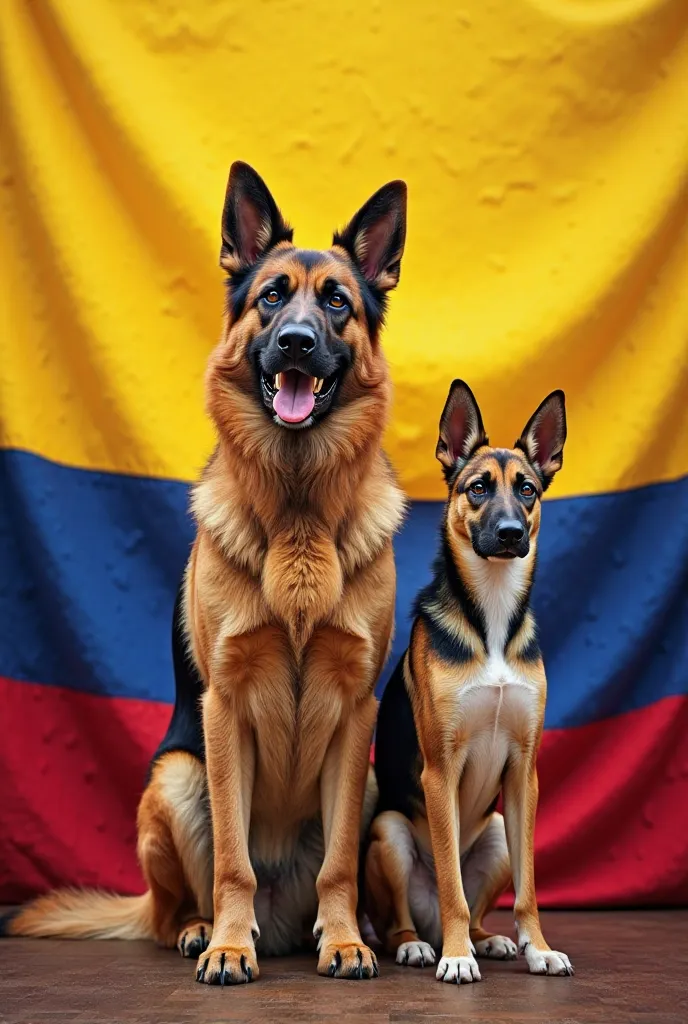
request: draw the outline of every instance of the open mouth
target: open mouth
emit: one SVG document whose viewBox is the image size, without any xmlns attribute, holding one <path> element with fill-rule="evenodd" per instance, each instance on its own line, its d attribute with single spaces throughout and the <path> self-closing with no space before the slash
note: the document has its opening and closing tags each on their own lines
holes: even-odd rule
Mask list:
<svg viewBox="0 0 688 1024">
<path fill-rule="evenodd" d="M 312 415 L 325 407 L 331 400 L 337 385 L 338 379 L 336 374 L 324 379 L 310 376 L 296 369 L 290 369 L 272 376 L 261 370 L 261 384 L 266 398 L 281 422 L 287 425 L 295 426 L 308 424 Z"/>
<path fill-rule="evenodd" d="M 516 552 L 509 550 L 504 550 L 500 552 L 489 556 L 489 560 L 510 560 L 518 557 Z"/>
</svg>

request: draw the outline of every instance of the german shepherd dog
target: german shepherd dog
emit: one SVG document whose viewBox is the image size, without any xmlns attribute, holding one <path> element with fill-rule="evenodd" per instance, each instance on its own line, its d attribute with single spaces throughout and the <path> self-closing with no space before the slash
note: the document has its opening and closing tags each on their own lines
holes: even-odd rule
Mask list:
<svg viewBox="0 0 688 1024">
<path fill-rule="evenodd" d="M 560 390 L 549 395 L 531 417 L 513 450 L 490 448 L 477 403 L 466 383 L 454 380 L 442 415 L 436 453 L 449 487 L 433 581 L 418 596 L 409 646 L 383 694 L 377 727 L 375 764 L 379 789 L 378 813 L 373 823 L 366 861 L 367 909 L 376 932 L 403 965 L 435 964 L 435 948 L 443 947 L 436 978 L 459 984 L 481 980 L 475 956 L 515 959 L 518 949 L 510 938 L 486 933 L 481 922 L 513 875 L 518 946 L 533 974 L 567 975 L 574 972 L 567 955 L 550 950 L 541 933 L 535 892 L 533 841 L 538 788 L 536 758 L 542 733 L 546 696 L 546 678 L 529 601 L 535 568 L 542 494 L 562 464 L 566 429 L 564 395 Z M 505 818 L 495 810 L 501 792 Z"/>
<path fill-rule="evenodd" d="M 196 979 L 209 985 L 248 982 L 259 977 L 256 943 L 265 954 L 283 954 L 301 945 L 307 927 L 319 942 L 318 973 L 334 977 L 371 978 L 379 972 L 374 954 L 361 940 L 357 916 L 359 850 L 374 809 L 374 797 L 364 806 L 376 707 L 374 686 L 391 644 L 396 579 L 391 538 L 401 522 L 405 502 L 380 446 L 390 400 L 389 375 L 379 339 L 388 291 L 397 284 L 405 239 L 406 187 L 402 181 L 390 182 L 371 197 L 325 252 L 299 249 L 263 180 L 245 163 L 231 167 L 222 220 L 221 265 L 228 274 L 228 300 L 223 330 L 206 375 L 207 407 L 217 429 L 218 444 L 194 492 L 192 505 L 198 529 L 173 618 L 176 702 L 170 729 L 155 757 L 138 812 L 138 855 L 149 890 L 143 896 L 126 898 L 95 893 L 57 892 L 38 899 L 5 922 L 5 934 L 60 937 L 149 938 L 199 960 Z"/>
</svg>

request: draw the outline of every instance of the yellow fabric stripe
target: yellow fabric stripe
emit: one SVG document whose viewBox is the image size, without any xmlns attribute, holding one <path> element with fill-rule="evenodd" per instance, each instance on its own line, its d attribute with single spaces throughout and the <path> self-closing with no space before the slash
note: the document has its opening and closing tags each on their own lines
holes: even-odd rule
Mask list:
<svg viewBox="0 0 688 1024">
<path fill-rule="evenodd" d="M 410 192 L 408 245 L 399 289 L 393 298 L 385 342 L 396 386 L 395 411 L 386 446 L 412 498 L 442 498 L 444 489 L 433 455 L 439 415 L 451 378 L 465 377 L 479 398 L 493 443 L 510 444 L 539 400 L 555 386 L 567 390 L 570 435 L 557 496 L 618 489 L 680 476 L 688 470 L 688 11 L 685 0 L 511 0 L 388 4 L 267 3 L 113 0 L 5 0 L 0 6 L 0 442 L 81 467 L 194 479 L 213 442 L 201 399 L 204 362 L 218 332 L 223 295 L 217 261 L 222 193 L 231 159 L 247 159 L 266 179 L 303 245 L 323 245 L 375 188 L 392 177 L 406 177 Z"/>
</svg>

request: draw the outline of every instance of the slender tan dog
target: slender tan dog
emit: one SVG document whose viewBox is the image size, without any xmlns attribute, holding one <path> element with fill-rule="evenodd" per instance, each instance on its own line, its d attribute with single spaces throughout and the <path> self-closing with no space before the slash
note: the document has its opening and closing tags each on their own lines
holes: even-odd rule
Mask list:
<svg viewBox="0 0 688 1024">
<path fill-rule="evenodd" d="M 403 182 L 388 183 L 367 202 L 325 252 L 298 249 L 264 182 L 249 166 L 236 162 L 231 169 L 223 213 L 221 264 L 228 273 L 227 311 L 222 336 L 206 371 L 207 407 L 218 431 L 218 444 L 192 497 L 198 531 L 175 613 L 174 642 L 177 696 L 171 728 L 156 756 L 138 814 L 139 856 L 149 889 L 145 896 L 128 899 L 94 893 L 51 893 L 4 923 L 5 934 L 80 937 L 151 937 L 200 960 L 196 978 L 206 983 L 242 983 L 259 977 L 255 943 L 266 953 L 284 953 L 299 946 L 307 927 L 319 940 L 319 973 L 361 979 L 377 974 L 375 955 L 361 940 L 357 919 L 357 876 L 360 839 L 373 811 L 363 805 L 376 707 L 374 686 L 390 645 L 394 616 L 395 578 L 392 537 L 402 517 L 403 499 L 380 445 L 391 399 L 388 372 L 379 339 L 387 292 L 397 284 L 405 237 L 406 191 Z M 206 794 L 206 774 L 212 812 L 212 843 Z"/>
<path fill-rule="evenodd" d="M 534 879 L 534 830 L 538 789 L 536 762 L 545 712 L 546 678 L 529 601 L 535 567 L 541 496 L 562 464 L 566 427 L 563 392 L 555 391 L 538 407 L 512 450 L 490 448 L 475 398 L 465 383 L 453 381 L 442 417 L 436 455 L 442 464 L 449 488 L 433 582 L 419 594 L 409 647 L 383 694 L 377 728 L 375 765 L 379 788 L 379 803 L 366 862 L 368 908 L 374 927 L 401 964 L 435 964 L 435 947 L 443 946 L 436 978 L 458 984 L 481 980 L 475 955 L 503 959 L 516 958 L 517 948 L 509 938 L 486 933 L 482 921 L 513 875 L 518 946 L 533 973 L 556 975 L 574 974 L 567 955 L 549 949 L 540 929 Z M 495 810 L 501 791 L 505 818 Z"/>
</svg>

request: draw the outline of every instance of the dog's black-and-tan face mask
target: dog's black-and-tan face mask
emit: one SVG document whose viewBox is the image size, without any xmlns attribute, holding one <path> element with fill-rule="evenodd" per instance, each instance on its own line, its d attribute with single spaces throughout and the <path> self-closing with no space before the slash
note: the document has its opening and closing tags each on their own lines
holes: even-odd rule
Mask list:
<svg viewBox="0 0 688 1024">
<path fill-rule="evenodd" d="M 562 390 L 554 391 L 544 400 L 530 419 L 512 449 L 493 448 L 489 444 L 478 405 L 469 387 L 461 380 L 452 383 L 441 419 L 436 455 L 443 467 L 450 491 L 447 513 L 447 525 L 458 539 L 470 544 L 477 555 L 488 560 L 506 560 L 526 557 L 536 540 L 540 523 L 541 496 L 563 463 L 563 449 L 566 437 L 565 399 Z"/>
<path fill-rule="evenodd" d="M 280 428 L 302 429 L 314 426 L 354 391 L 343 387 L 353 365 L 370 363 L 384 313 L 386 293 L 397 284 L 406 231 L 406 184 L 393 181 L 379 190 L 361 209 L 342 232 L 336 233 L 329 251 L 300 250 L 291 243 L 293 234 L 260 176 L 246 164 L 237 162 L 231 168 L 223 210 L 221 264 L 228 274 L 229 341 L 241 353 L 234 379 L 241 384 L 241 361 L 245 358 L 252 371 L 244 376 L 243 385 L 258 390 L 263 407 Z"/>
</svg>

